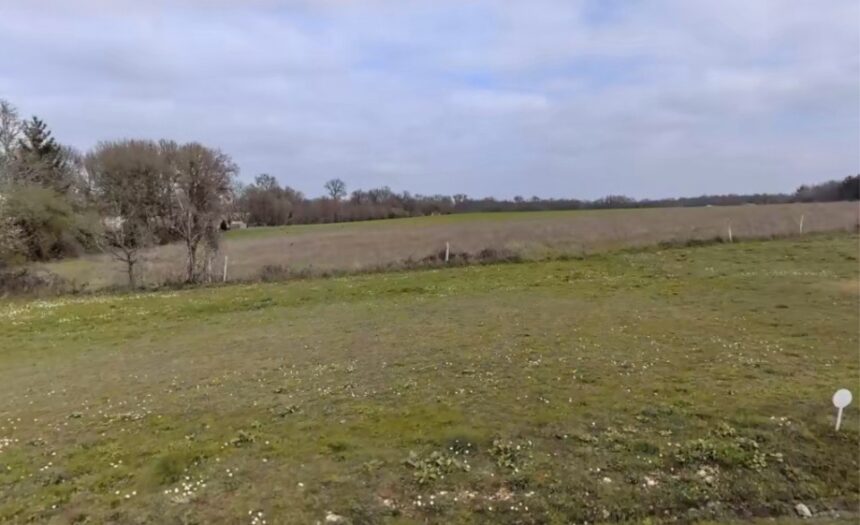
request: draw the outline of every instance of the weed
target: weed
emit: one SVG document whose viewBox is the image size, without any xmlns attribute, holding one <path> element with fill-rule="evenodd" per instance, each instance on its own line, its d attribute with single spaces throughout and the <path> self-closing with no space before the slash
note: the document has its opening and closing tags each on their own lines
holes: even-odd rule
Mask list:
<svg viewBox="0 0 860 525">
<path fill-rule="evenodd" d="M 459 471 L 468 472 L 471 468 L 467 459 L 457 454 L 437 451 L 433 451 L 427 456 L 418 456 L 415 452 L 410 452 L 409 457 L 405 460 L 405 464 L 413 469 L 413 476 L 416 482 L 420 485 L 425 485 L 443 479 L 448 474 L 455 471 Z"/>
<path fill-rule="evenodd" d="M 251 433 L 243 430 L 239 430 L 235 436 L 229 440 L 229 444 L 234 447 L 242 447 L 250 444 L 255 441 L 255 436 Z"/>
<path fill-rule="evenodd" d="M 495 439 L 492 443 L 489 452 L 498 467 L 516 472 L 523 468 L 531 456 L 530 451 L 532 445 L 531 441 L 516 442 L 510 441 L 504 441 L 500 439 Z"/>
<path fill-rule="evenodd" d="M 768 467 L 770 459 L 781 463 L 783 456 L 780 452 L 774 453 L 763 451 L 759 443 L 752 439 L 737 435 L 735 430 L 725 425 L 714 432 L 715 436 L 707 439 L 700 438 L 686 442 L 674 453 L 675 460 L 682 465 L 690 465 L 717 464 L 727 468 L 743 468 L 756 471 L 762 470 Z"/>
<path fill-rule="evenodd" d="M 198 461 L 198 457 L 192 452 L 188 450 L 172 450 L 159 455 L 152 463 L 151 479 L 158 485 L 168 485 L 177 482 L 187 473 L 189 468 Z"/>
</svg>

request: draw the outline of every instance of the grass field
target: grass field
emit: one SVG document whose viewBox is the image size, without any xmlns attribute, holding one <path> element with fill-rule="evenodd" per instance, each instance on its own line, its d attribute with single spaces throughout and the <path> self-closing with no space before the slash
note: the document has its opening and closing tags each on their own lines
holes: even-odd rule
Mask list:
<svg viewBox="0 0 860 525">
<path fill-rule="evenodd" d="M 830 397 L 839 386 L 860 390 L 858 236 L 842 234 L 784 240 L 598 254 L 579 260 L 483 266 L 145 294 L 72 297 L 46 301 L 10 301 L 0 305 L 0 521 L 11 523 L 540 523 L 727 520 L 793 515 L 796 503 L 803 502 L 822 520 L 855 520 L 860 497 L 860 419 L 856 402 L 847 408 L 842 432 L 836 433 Z"/>
<path fill-rule="evenodd" d="M 566 255 L 581 255 L 625 247 L 656 245 L 662 242 L 727 239 L 730 227 L 735 239 L 766 238 L 798 234 L 800 218 L 804 218 L 804 232 L 855 231 L 860 220 L 856 202 L 723 207 L 541 212 L 477 213 L 363 222 L 248 229 L 228 232 L 221 249 L 229 259 L 229 280 L 256 281 L 269 266 L 280 277 L 333 273 L 352 273 L 383 268 L 408 266 L 408 261 L 418 261 L 443 251 L 448 241 L 454 253 L 474 255 L 486 249 L 512 254 L 531 261 Z M 48 264 L 46 268 L 81 287 L 91 290 L 124 285 L 127 281 L 124 266 L 106 256 L 91 256 Z M 166 281 L 180 280 L 185 272 L 183 247 L 172 245 L 150 251 L 140 266 L 141 282 L 157 287 Z M 218 258 L 215 270 L 220 273 L 223 259 Z"/>
</svg>

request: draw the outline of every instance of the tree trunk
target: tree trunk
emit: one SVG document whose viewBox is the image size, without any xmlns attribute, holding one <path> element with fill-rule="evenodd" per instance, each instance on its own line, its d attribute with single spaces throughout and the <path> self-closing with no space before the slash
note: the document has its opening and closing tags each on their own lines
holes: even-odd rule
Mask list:
<svg viewBox="0 0 860 525">
<path fill-rule="evenodd" d="M 187 256 L 187 282 L 192 284 L 195 280 L 196 260 L 196 246 L 189 244 L 187 246 L 188 253 Z"/>
<path fill-rule="evenodd" d="M 197 248 L 197 244 L 194 231 L 195 220 L 189 207 L 186 213 L 184 229 L 184 233 L 187 251 L 187 282 L 192 283 L 195 281 Z"/>
<path fill-rule="evenodd" d="M 127 272 L 128 276 L 129 286 L 132 290 L 136 289 L 136 280 L 134 270 L 135 260 L 127 260 Z"/>
</svg>

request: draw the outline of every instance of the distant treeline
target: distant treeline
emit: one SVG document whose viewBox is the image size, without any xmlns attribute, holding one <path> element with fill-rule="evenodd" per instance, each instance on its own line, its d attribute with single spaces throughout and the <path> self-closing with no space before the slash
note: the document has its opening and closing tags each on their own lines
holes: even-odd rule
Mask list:
<svg viewBox="0 0 860 525">
<path fill-rule="evenodd" d="M 407 192 L 397 193 L 386 187 L 367 190 L 356 190 L 347 195 L 346 183 L 337 178 L 326 183 L 327 196 L 318 198 L 308 198 L 298 191 L 286 186 L 281 187 L 273 176 L 263 174 L 257 177 L 253 184 L 237 188 L 233 216 L 255 226 L 266 226 L 356 221 L 456 213 L 635 208 L 716 206 L 802 202 L 821 202 L 855 200 L 860 199 L 860 175 L 849 176 L 843 179 L 798 188 L 794 193 L 708 195 L 661 199 L 636 199 L 624 196 L 608 196 L 597 200 L 527 198 L 517 197 L 511 200 L 501 200 L 490 197 L 477 199 L 461 194 L 451 195 L 414 195 Z"/>
</svg>

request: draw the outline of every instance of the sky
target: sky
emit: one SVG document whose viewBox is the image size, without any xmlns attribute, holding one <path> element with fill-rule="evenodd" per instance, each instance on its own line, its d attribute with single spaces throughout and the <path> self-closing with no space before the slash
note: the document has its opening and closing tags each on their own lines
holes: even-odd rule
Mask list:
<svg viewBox="0 0 860 525">
<path fill-rule="evenodd" d="M 0 0 L 0 97 L 14 104 L 24 116 L 38 115 L 48 123 L 59 140 L 84 151 L 103 139 L 142 138 L 198 141 L 230 154 L 240 167 L 245 183 L 264 172 L 310 195 L 322 194 L 324 181 L 338 176 L 352 189 L 384 186 L 411 193 L 592 198 L 618 193 L 640 198 L 725 193 L 793 191 L 799 185 L 860 173 L 860 3 L 856 0 L 177 0 Z"/>
</svg>

